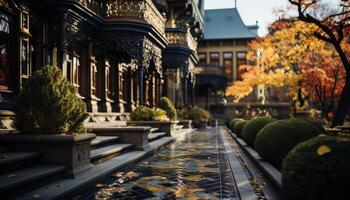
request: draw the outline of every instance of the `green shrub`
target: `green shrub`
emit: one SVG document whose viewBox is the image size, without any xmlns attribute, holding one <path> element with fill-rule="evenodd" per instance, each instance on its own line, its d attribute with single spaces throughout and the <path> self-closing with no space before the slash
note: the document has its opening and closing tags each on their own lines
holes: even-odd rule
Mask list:
<svg viewBox="0 0 350 200">
<path fill-rule="evenodd" d="M 188 115 L 190 111 L 190 108 L 186 107 L 179 109 L 177 113 L 177 116 L 181 119 L 189 119 L 189 116 Z"/>
<path fill-rule="evenodd" d="M 143 106 L 140 106 L 135 109 L 135 110 L 131 112 L 130 116 L 131 120 L 136 121 L 153 121 L 155 117 L 155 111 L 147 107 Z"/>
<path fill-rule="evenodd" d="M 207 111 L 203 109 L 196 107 L 195 107 L 191 109 L 188 114 L 188 118 L 192 120 L 194 123 L 207 122 L 210 118 L 210 113 Z"/>
<path fill-rule="evenodd" d="M 85 103 L 76 95 L 77 93 L 76 89 L 72 86 L 62 74 L 61 70 L 56 67 L 46 66 L 34 73 L 26 82 L 16 99 L 15 122 L 16 127 L 23 132 L 34 134 L 65 134 L 80 133 L 84 131 L 83 124 L 88 115 Z"/>
<path fill-rule="evenodd" d="M 241 120 L 236 123 L 235 124 L 234 129 L 234 133 L 240 137 L 242 136 L 241 133 L 242 135 L 242 131 L 245 126 L 246 125 L 248 121 L 245 120 Z"/>
<path fill-rule="evenodd" d="M 242 121 L 242 119 L 236 118 L 234 119 L 232 119 L 229 124 L 229 128 L 233 133 L 234 131 L 235 124 L 239 121 Z"/>
<path fill-rule="evenodd" d="M 160 100 L 159 107 L 160 108 L 165 111 L 166 111 L 166 114 L 170 120 L 176 120 L 177 118 L 177 113 L 174 105 L 172 101 L 166 97 L 162 97 Z"/>
<path fill-rule="evenodd" d="M 346 199 L 350 186 L 350 169 L 349 171 L 350 161 L 349 157 L 350 149 L 350 138 L 348 137 L 320 136 L 297 145 L 286 157 L 283 163 L 282 170 L 282 184 L 285 192 L 286 200 L 293 200 L 300 199 L 305 200 L 341 200 Z"/>
<path fill-rule="evenodd" d="M 245 126 L 242 132 L 242 137 L 245 142 L 250 146 L 254 148 L 256 135 L 258 134 L 260 130 L 270 123 L 276 121 L 276 119 L 269 117 L 258 117 L 249 121 Z"/>
<path fill-rule="evenodd" d="M 157 108 L 156 110 L 155 108 L 154 115 L 154 120 L 157 121 L 169 121 L 169 119 L 167 115 L 166 111 L 163 110 L 159 108 Z"/>
<path fill-rule="evenodd" d="M 255 141 L 255 148 L 258 153 L 264 158 L 278 168 L 279 168 L 284 158 L 287 154 L 293 147 L 299 143 L 309 139 L 318 135 L 321 133 L 324 133 L 324 130 L 309 121 L 305 120 L 297 119 L 289 119 L 287 120 L 282 120 L 270 123 L 263 128 L 257 135 Z"/>
</svg>

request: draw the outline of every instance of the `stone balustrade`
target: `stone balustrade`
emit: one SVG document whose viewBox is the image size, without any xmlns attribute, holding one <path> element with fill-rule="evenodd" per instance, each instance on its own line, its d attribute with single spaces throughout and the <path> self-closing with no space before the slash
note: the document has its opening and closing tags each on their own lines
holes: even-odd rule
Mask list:
<svg viewBox="0 0 350 200">
<path fill-rule="evenodd" d="M 107 0 L 106 3 L 106 18 L 108 19 L 129 18 L 138 20 L 142 20 L 148 23 L 154 27 L 160 34 L 165 35 L 165 24 L 166 20 L 164 16 L 159 12 L 151 0 Z"/>
<path fill-rule="evenodd" d="M 176 45 L 191 49 L 192 51 L 196 52 L 198 43 L 189 31 L 183 29 L 175 28 L 167 28 L 166 31 L 166 37 L 168 40 L 170 45 Z"/>
<path fill-rule="evenodd" d="M 121 20 L 119 19 L 128 20 L 126 19 L 135 20 L 139 20 L 147 23 L 153 26 L 161 35 L 165 35 L 165 24 L 166 20 L 164 16 L 160 13 L 151 0 L 108 0 L 104 1 L 94 0 L 74 0 L 96 14 L 101 16 L 109 20 Z"/>
</svg>

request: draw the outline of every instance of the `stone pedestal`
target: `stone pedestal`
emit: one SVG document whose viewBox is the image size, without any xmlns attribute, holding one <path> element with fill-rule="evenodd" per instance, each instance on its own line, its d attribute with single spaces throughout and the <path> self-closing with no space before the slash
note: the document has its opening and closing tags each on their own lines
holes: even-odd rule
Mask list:
<svg viewBox="0 0 350 200">
<path fill-rule="evenodd" d="M 153 128 L 158 128 L 160 132 L 166 132 L 167 134 L 167 136 L 171 136 L 174 131 L 175 131 L 175 127 L 178 123 L 178 121 L 163 121 L 165 122 L 157 121 L 129 121 L 126 123 L 130 126 L 149 126 Z"/>
<path fill-rule="evenodd" d="M 178 125 L 182 125 L 184 129 L 185 128 L 187 129 L 192 128 L 192 121 L 190 120 L 179 120 L 179 121 Z"/>
<path fill-rule="evenodd" d="M 93 128 L 93 132 L 98 135 L 103 136 L 118 136 L 120 140 L 120 142 L 125 143 L 133 144 L 136 150 L 140 150 L 144 151 L 149 149 L 150 147 L 148 143 L 148 136 L 150 133 L 151 127 L 110 127 L 108 128 Z"/>
<path fill-rule="evenodd" d="M 91 168 L 93 166 L 90 161 L 90 154 L 91 148 L 90 144 L 92 140 L 97 136 L 89 133 L 87 134 L 81 134 L 77 136 L 69 135 L 30 135 L 22 134 L 0 135 L 0 144 L 6 147 L 12 151 L 39 152 L 41 155 L 42 162 L 47 163 L 53 164 L 62 165 L 66 166 L 67 170 L 67 177 L 73 177 L 80 172 L 84 171 Z"/>
</svg>

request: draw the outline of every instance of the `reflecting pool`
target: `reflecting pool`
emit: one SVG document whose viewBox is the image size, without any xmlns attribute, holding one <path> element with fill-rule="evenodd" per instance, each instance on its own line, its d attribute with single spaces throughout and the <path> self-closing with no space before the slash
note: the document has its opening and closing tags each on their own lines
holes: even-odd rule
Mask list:
<svg viewBox="0 0 350 200">
<path fill-rule="evenodd" d="M 217 134 L 217 129 L 209 129 L 204 131 L 197 131 L 183 135 L 179 135 L 175 142 L 164 148 L 154 156 L 145 161 L 143 161 L 124 170 L 115 173 L 107 180 L 98 184 L 91 190 L 79 197 L 86 199 L 167 199 L 189 199 L 193 200 L 198 199 L 235 199 L 237 195 L 233 179 L 227 165 L 226 157 L 222 148 L 221 142 Z"/>
</svg>

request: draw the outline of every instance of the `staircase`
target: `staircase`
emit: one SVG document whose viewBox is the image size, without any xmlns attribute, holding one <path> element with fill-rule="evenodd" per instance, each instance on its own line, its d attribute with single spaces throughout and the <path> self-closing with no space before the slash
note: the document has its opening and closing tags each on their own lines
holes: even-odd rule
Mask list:
<svg viewBox="0 0 350 200">
<path fill-rule="evenodd" d="M 119 137 L 115 136 L 97 136 L 91 143 L 91 149 L 92 147 L 91 154 L 91 161 L 94 165 L 95 164 L 101 163 L 121 154 L 132 150 L 133 145 L 131 144 L 122 144 L 118 143 Z"/>
<path fill-rule="evenodd" d="M 57 165 L 52 165 L 40 163 L 40 154 L 35 152 L 10 152 L 3 148 L 0 152 L 0 195 L 2 199 L 6 199 L 14 197 L 14 195 L 19 195 L 27 191 L 29 191 L 35 188 L 41 187 L 53 181 L 63 177 L 65 171 L 65 167 Z"/>
<path fill-rule="evenodd" d="M 40 153 L 34 152 L 12 152 L 5 148 L 0 146 L 0 199 L 10 199 L 14 198 L 25 199 L 30 199 L 37 198 L 42 199 L 46 197 L 66 195 L 78 188 L 87 181 L 82 181 L 82 179 L 94 176 L 98 177 L 103 170 L 105 175 L 111 174 L 116 166 L 122 166 L 124 161 L 128 160 L 134 162 L 142 159 L 145 153 L 141 151 L 135 151 L 133 144 L 127 144 L 121 143 L 119 136 L 97 136 L 91 143 L 91 162 L 95 167 L 92 172 L 87 171 L 76 180 L 65 176 L 66 170 L 65 166 L 46 164 L 42 163 Z M 152 148 L 156 149 L 170 142 L 172 137 L 167 136 L 167 132 L 162 132 L 157 128 L 152 128 L 148 137 L 149 143 Z M 182 127 L 177 125 L 176 129 L 181 131 Z"/>
</svg>

